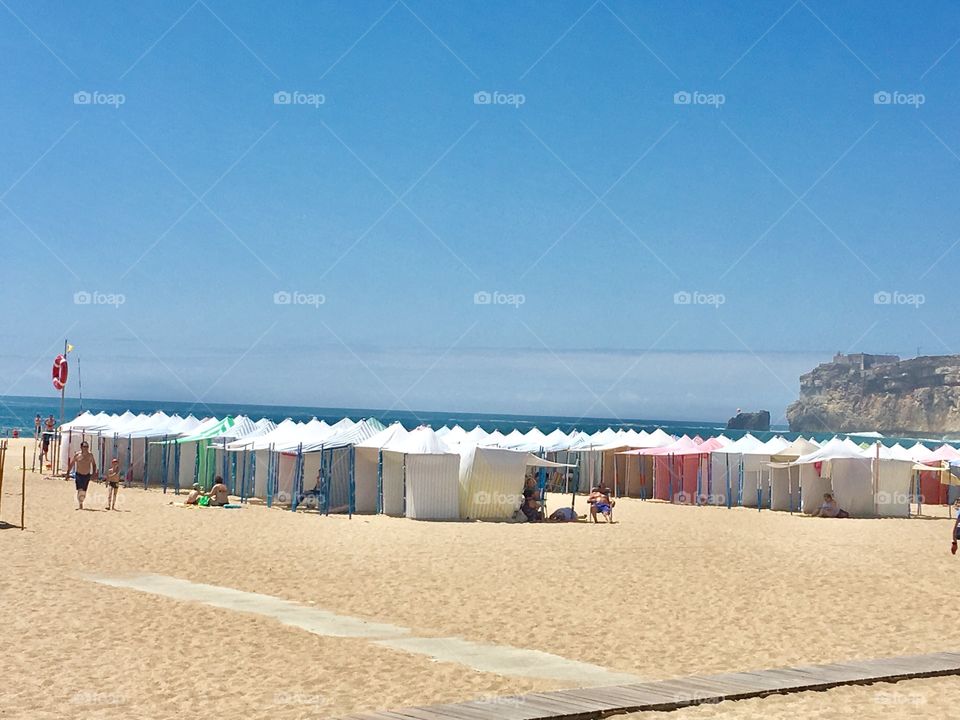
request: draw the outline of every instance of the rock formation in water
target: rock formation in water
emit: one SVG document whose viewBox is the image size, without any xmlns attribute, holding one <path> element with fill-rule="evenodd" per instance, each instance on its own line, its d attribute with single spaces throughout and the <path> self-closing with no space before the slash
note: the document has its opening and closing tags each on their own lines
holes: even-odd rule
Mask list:
<svg viewBox="0 0 960 720">
<path fill-rule="evenodd" d="M 927 434 L 960 434 L 960 355 L 922 356 L 903 361 L 896 355 L 844 354 L 838 353 L 830 363 L 824 363 L 800 377 L 800 395 L 798 400 L 787 408 L 786 415 L 792 432 L 849 432 L 873 430 L 892 435 Z"/>
<path fill-rule="evenodd" d="M 736 416 L 730 418 L 727 423 L 726 429 L 768 431 L 770 428 L 770 413 L 766 410 L 762 410 L 757 412 L 738 412 Z"/>
</svg>

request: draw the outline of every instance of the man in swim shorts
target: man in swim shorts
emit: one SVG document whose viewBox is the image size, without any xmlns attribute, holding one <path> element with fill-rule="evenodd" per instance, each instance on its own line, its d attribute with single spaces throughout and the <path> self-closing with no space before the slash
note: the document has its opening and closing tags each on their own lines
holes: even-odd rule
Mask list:
<svg viewBox="0 0 960 720">
<path fill-rule="evenodd" d="M 604 488 L 594 487 L 588 497 L 587 501 L 590 506 L 590 516 L 594 523 L 598 523 L 597 516 L 598 513 L 602 514 L 607 522 L 612 522 L 612 504 L 609 496 L 609 492 Z"/>
<path fill-rule="evenodd" d="M 81 444 L 81 449 L 69 461 L 67 469 L 68 477 L 72 469 L 76 468 L 75 482 L 77 493 L 78 509 L 82 510 L 84 501 L 89 483 L 97 474 L 97 468 L 95 456 L 89 451 L 89 445 L 85 440 Z"/>
</svg>

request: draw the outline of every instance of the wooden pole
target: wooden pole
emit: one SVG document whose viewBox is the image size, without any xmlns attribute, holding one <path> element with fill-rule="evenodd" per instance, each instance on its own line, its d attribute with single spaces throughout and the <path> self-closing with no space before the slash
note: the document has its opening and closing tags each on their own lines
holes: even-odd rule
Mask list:
<svg viewBox="0 0 960 720">
<path fill-rule="evenodd" d="M 25 518 L 25 496 L 26 474 L 26 448 L 25 445 L 22 449 L 22 472 L 21 495 L 21 509 L 20 524 L 21 530 L 25 530 L 24 516 Z"/>
</svg>

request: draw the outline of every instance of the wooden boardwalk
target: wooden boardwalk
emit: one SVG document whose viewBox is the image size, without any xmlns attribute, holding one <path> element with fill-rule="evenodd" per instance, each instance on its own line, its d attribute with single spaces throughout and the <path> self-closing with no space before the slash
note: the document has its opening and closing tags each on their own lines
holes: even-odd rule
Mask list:
<svg viewBox="0 0 960 720">
<path fill-rule="evenodd" d="M 589 720 L 628 712 L 670 710 L 686 706 L 812 690 L 822 690 L 837 686 L 960 674 L 960 653 L 944 652 L 932 654 L 897 657 L 821 665 L 788 667 L 751 672 L 739 672 L 685 677 L 676 679 L 607 687 L 587 688 L 491 698 L 463 703 L 416 707 L 354 715 L 349 720 Z"/>
</svg>

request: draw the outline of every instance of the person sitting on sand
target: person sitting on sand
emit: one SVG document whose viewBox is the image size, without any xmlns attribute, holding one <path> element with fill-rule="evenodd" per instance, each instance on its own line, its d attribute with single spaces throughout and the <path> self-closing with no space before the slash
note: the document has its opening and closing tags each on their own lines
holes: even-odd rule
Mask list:
<svg viewBox="0 0 960 720">
<path fill-rule="evenodd" d="M 203 495 L 201 485 L 198 483 L 194 483 L 191 491 L 188 495 L 185 501 L 184 505 L 197 505 L 200 497 Z"/>
<path fill-rule="evenodd" d="M 604 516 L 607 523 L 612 522 L 612 505 L 608 491 L 595 485 L 592 489 L 587 501 L 590 506 L 590 516 L 594 523 L 598 522 L 597 516 L 598 512 Z"/>
<path fill-rule="evenodd" d="M 214 484 L 207 495 L 210 499 L 209 506 L 222 506 L 229 503 L 229 491 L 227 487 L 224 483 L 222 477 L 216 475 Z"/>
<path fill-rule="evenodd" d="M 845 513 L 841 509 L 831 493 L 828 492 L 823 494 L 823 502 L 813 514 L 814 517 L 835 518 L 840 517 L 844 517 Z"/>
<path fill-rule="evenodd" d="M 520 509 L 529 522 L 539 522 L 544 520 L 544 515 L 537 497 L 537 488 L 535 479 L 527 475 L 525 482 L 525 486 L 523 490 L 523 500 Z"/>
<path fill-rule="evenodd" d="M 105 479 L 108 489 L 108 494 L 106 510 L 116 510 L 115 506 L 121 480 L 120 464 L 118 458 L 113 458 L 111 462 L 111 466 L 106 475 Z"/>
</svg>

